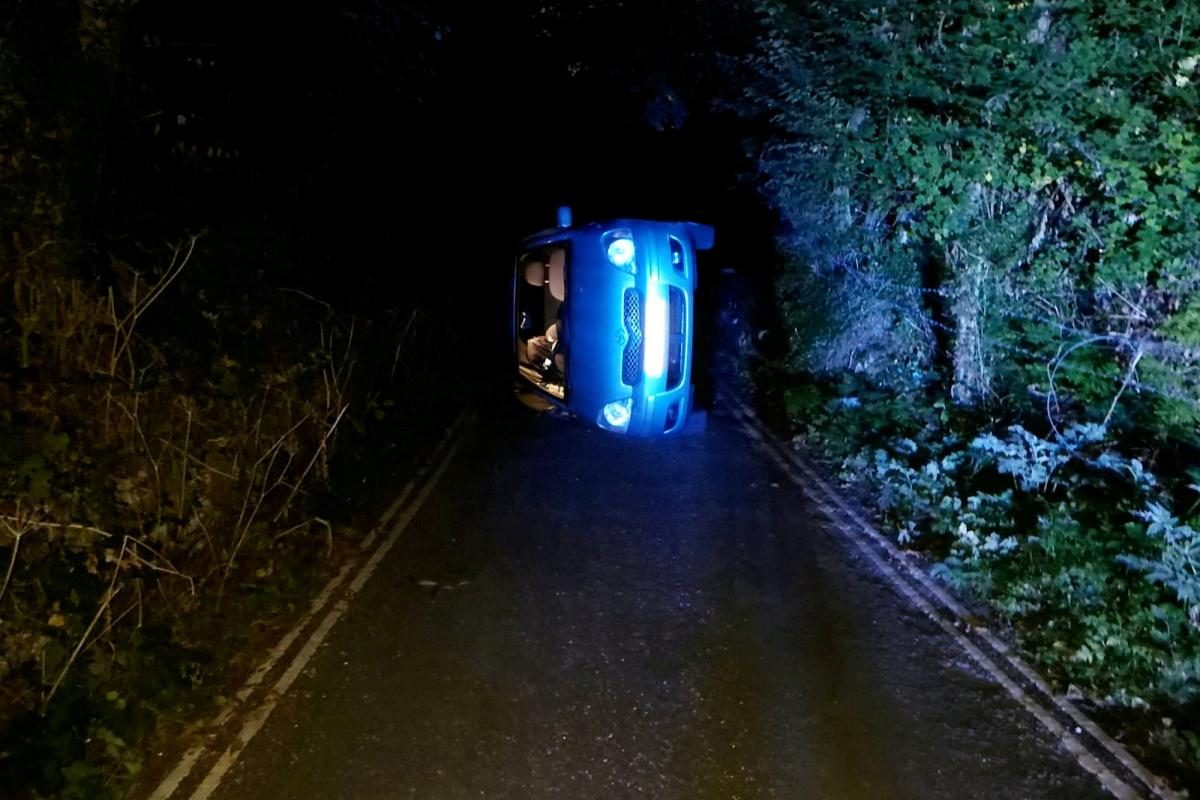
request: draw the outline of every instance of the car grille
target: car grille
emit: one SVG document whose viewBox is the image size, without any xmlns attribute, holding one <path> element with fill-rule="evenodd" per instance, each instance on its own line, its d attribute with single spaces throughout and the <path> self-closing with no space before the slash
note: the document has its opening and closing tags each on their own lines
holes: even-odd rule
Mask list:
<svg viewBox="0 0 1200 800">
<path fill-rule="evenodd" d="M 622 367 L 622 382 L 627 385 L 633 386 L 642 374 L 643 344 L 641 301 L 639 294 L 635 289 L 627 289 L 624 294 L 624 323 L 627 334 L 627 341 L 623 352 Z"/>
<path fill-rule="evenodd" d="M 669 331 L 667 377 L 667 389 L 677 388 L 682 382 L 684 363 L 684 345 L 686 341 L 685 330 L 686 323 L 685 314 L 685 296 L 682 290 L 675 287 L 669 287 Z"/>
</svg>

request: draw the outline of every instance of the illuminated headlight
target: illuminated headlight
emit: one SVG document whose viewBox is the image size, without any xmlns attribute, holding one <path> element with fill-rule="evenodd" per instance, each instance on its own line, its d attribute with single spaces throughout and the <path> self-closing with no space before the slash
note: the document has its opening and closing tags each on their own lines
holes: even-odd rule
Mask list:
<svg viewBox="0 0 1200 800">
<path fill-rule="evenodd" d="M 611 264 L 627 272 L 636 272 L 635 256 L 636 252 L 632 232 L 628 229 L 623 228 L 607 232 L 604 236 L 602 242 L 607 257 Z"/>
<path fill-rule="evenodd" d="M 625 267 L 634 261 L 635 247 L 632 239 L 624 238 L 619 238 L 613 240 L 608 246 L 607 251 L 607 255 L 611 263 L 619 267 Z"/>
<path fill-rule="evenodd" d="M 628 426 L 631 414 L 632 398 L 627 398 L 607 403 L 602 410 L 602 416 L 607 426 L 615 430 L 624 431 Z"/>
<path fill-rule="evenodd" d="M 658 282 L 651 280 L 647 289 L 644 329 L 644 374 L 650 378 L 658 378 L 664 373 L 667 349 L 667 325 L 668 307 L 666 298 L 659 290 Z"/>
</svg>

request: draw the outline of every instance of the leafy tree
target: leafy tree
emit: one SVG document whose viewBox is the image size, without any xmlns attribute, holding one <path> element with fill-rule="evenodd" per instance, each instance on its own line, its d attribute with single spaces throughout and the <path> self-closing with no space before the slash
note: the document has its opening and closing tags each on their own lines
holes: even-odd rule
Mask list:
<svg viewBox="0 0 1200 800">
<path fill-rule="evenodd" d="M 812 292 L 812 275 L 831 292 L 870 298 L 850 307 L 885 320 L 870 326 L 852 315 L 833 320 L 834 336 L 853 339 L 857 349 L 895 354 L 891 381 L 947 360 L 946 389 L 960 403 L 975 404 L 1019 393 L 1040 370 L 1040 391 L 1062 403 L 1069 394 L 1108 422 L 1123 386 L 1148 387 L 1164 430 L 1178 431 L 1194 423 L 1200 196 L 1200 144 L 1194 132 L 1200 12 L 1184 3 L 1060 1 L 980 3 L 937 0 L 831 3 L 766 0 L 758 5 L 764 28 L 747 66 L 756 77 L 741 99 L 744 112 L 767 119 L 775 132 L 765 143 L 759 165 L 768 192 L 790 229 L 786 241 L 802 277 L 791 282 Z"/>
</svg>

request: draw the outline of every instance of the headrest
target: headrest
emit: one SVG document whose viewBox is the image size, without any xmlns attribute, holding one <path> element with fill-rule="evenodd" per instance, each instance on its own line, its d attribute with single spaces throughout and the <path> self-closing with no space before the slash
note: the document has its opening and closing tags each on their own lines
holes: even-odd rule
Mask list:
<svg viewBox="0 0 1200 800">
<path fill-rule="evenodd" d="M 525 282 L 533 286 L 541 287 L 545 285 L 546 279 L 546 269 L 545 264 L 541 261 L 533 260 L 528 262 L 524 266 L 524 278 Z"/>
<path fill-rule="evenodd" d="M 548 266 L 548 285 L 551 296 L 560 302 L 564 302 L 566 297 L 565 286 L 565 267 L 566 253 L 565 249 L 560 247 L 551 251 Z"/>
</svg>

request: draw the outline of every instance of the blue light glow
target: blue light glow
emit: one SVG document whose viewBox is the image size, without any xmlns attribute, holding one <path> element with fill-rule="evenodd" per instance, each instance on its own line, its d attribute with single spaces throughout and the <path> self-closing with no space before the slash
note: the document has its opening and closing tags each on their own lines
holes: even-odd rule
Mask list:
<svg viewBox="0 0 1200 800">
<path fill-rule="evenodd" d="M 618 238 L 611 241 L 607 248 L 607 256 L 611 263 L 618 267 L 625 267 L 632 263 L 635 255 L 634 243 L 632 239 L 626 238 Z"/>
<path fill-rule="evenodd" d="M 602 411 L 605 422 L 614 429 L 623 430 L 627 428 L 631 414 L 632 398 L 626 398 L 626 399 L 609 402 L 604 406 Z"/>
<path fill-rule="evenodd" d="M 667 318 L 668 312 L 667 301 L 660 289 L 658 282 L 651 280 L 647 288 L 645 320 L 644 373 L 648 378 L 659 378 L 665 369 L 667 346 Z"/>
</svg>

